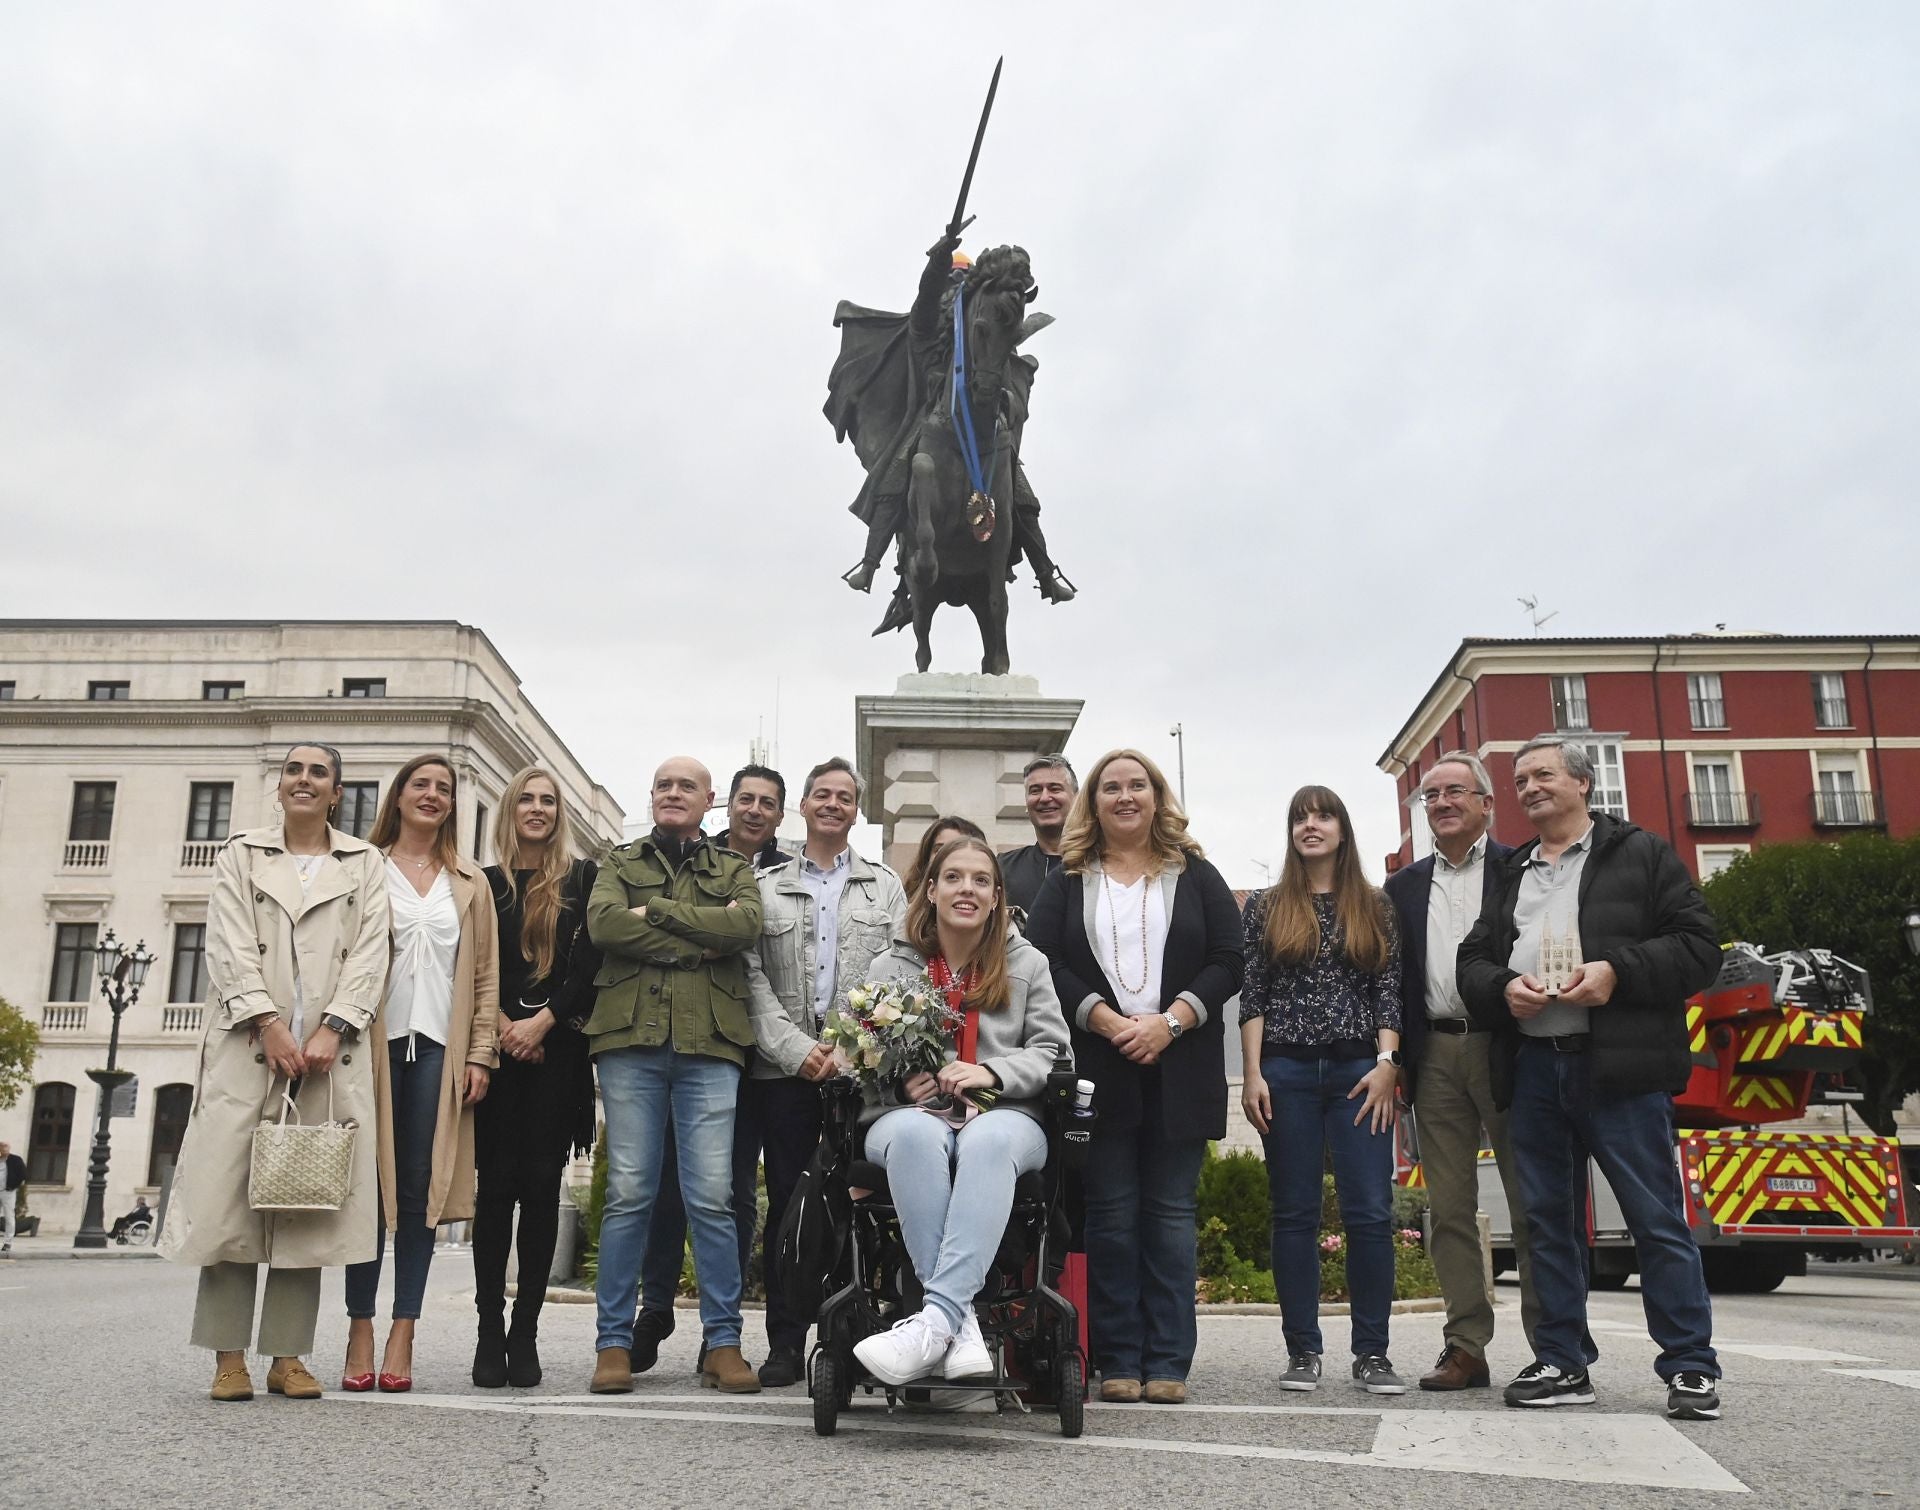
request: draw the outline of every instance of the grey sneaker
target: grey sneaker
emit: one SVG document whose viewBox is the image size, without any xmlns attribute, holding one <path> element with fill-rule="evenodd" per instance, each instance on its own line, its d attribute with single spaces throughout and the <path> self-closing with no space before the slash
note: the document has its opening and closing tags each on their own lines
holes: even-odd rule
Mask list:
<svg viewBox="0 0 1920 1510">
<path fill-rule="evenodd" d="M 1408 1386 L 1394 1371 L 1389 1359 L 1383 1355 L 1364 1355 L 1355 1359 L 1352 1368 L 1352 1377 L 1356 1386 L 1372 1394 L 1397 1395 L 1406 1393 Z"/>
<path fill-rule="evenodd" d="M 1288 1367 L 1278 1380 L 1280 1389 L 1305 1392 L 1316 1389 L 1320 1381 L 1322 1370 L 1322 1363 L 1319 1355 L 1305 1353 L 1289 1354 Z"/>
</svg>

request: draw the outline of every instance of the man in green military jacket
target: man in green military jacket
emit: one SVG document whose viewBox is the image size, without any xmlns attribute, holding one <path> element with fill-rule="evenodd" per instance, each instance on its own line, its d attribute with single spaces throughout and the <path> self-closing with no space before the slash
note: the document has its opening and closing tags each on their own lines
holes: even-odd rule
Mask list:
<svg viewBox="0 0 1920 1510">
<path fill-rule="evenodd" d="M 599 1244 L 597 1360 L 590 1388 L 597 1394 L 631 1391 L 631 1352 L 640 1266 L 670 1126 L 677 1146 L 680 1187 L 693 1243 L 706 1352 L 700 1381 L 725 1392 L 755 1392 L 761 1386 L 740 1352 L 742 1280 L 731 1200 L 733 1122 L 739 1078 L 753 1041 L 744 957 L 762 929 L 762 903 L 750 863 L 700 832 L 714 794 L 708 769 L 688 756 L 663 762 L 653 778 L 650 834 L 615 849 L 599 873 L 588 908 L 588 933 L 603 954 L 594 1009 L 585 1029 L 596 1065 L 606 1124 L 608 1183 Z"/>
</svg>

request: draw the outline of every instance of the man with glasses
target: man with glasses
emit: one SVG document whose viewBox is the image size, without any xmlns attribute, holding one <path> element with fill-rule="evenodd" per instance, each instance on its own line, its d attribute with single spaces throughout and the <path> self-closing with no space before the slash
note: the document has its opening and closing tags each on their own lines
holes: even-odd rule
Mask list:
<svg viewBox="0 0 1920 1510">
<path fill-rule="evenodd" d="M 1403 1089 L 1415 1109 L 1419 1159 L 1429 1196 L 1432 1256 L 1447 1307 L 1443 1349 L 1434 1368 L 1419 1380 L 1422 1390 L 1445 1391 L 1488 1387 L 1491 1377 L 1485 1355 L 1495 1329 L 1493 1298 L 1486 1286 L 1478 1229 L 1478 1155 L 1484 1141 L 1494 1149 L 1510 1209 L 1522 1294 L 1522 1324 L 1531 1342 L 1537 1311 L 1515 1166 L 1510 1153 L 1506 1114 L 1494 1107 L 1490 1074 L 1490 1033 L 1470 1021 L 1456 982 L 1456 952 L 1481 913 L 1497 861 L 1511 851 L 1491 838 L 1492 787 L 1481 759 L 1463 750 L 1444 753 L 1422 779 L 1418 795 L 1434 840 L 1435 852 L 1389 877 L 1384 888 L 1396 910 L 1402 942 Z"/>
</svg>

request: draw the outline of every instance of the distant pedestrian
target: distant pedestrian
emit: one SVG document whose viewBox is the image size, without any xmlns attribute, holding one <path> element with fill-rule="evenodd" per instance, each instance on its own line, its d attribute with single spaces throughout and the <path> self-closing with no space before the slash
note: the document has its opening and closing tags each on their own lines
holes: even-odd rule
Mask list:
<svg viewBox="0 0 1920 1510">
<path fill-rule="evenodd" d="M 1242 1107 L 1265 1145 L 1272 1218 L 1272 1263 L 1288 1356 L 1281 1389 L 1310 1392 L 1320 1381 L 1323 1347 L 1318 1319 L 1323 1172 L 1331 1159 L 1342 1222 L 1351 1311 L 1352 1382 L 1372 1394 L 1402 1394 L 1406 1388 L 1387 1356 L 1396 1267 L 1392 1226 L 1393 1146 L 1402 1016 L 1398 934 L 1391 906 L 1363 875 L 1345 803 L 1326 786 L 1306 786 L 1289 803 L 1290 841 L 1279 882 L 1250 899 L 1243 919 L 1247 971 L 1241 997 Z"/>
<path fill-rule="evenodd" d="M 1242 981 L 1242 942 L 1233 893 L 1187 829 L 1187 818 L 1158 766 L 1138 750 L 1121 749 L 1101 757 L 1076 796 L 1062 837 L 1063 868 L 1044 883 L 1031 914 L 1028 937 L 1049 959 L 1081 1075 L 1095 1083 L 1098 1118 L 1083 1174 L 1091 1340 L 1103 1401 L 1182 1404 L 1198 1337 L 1195 1305 L 1197 1184 L 1207 1141 L 1225 1135 L 1227 1107 L 1223 1011 Z"/>
<path fill-rule="evenodd" d="M 380 1220 L 379 1153 L 389 1114 L 375 1055 L 361 1042 L 375 1021 L 388 968 L 388 903 L 380 853 L 365 842 L 329 826 L 342 792 L 339 753 L 310 741 L 292 747 L 281 766 L 278 785 L 279 822 L 235 835 L 218 853 L 208 908 L 208 1000 L 192 1111 L 179 1155 L 160 1250 L 168 1259 L 201 1266 L 191 1342 L 216 1352 L 213 1400 L 248 1401 L 254 1393 L 245 1355 L 254 1316 L 258 1265 L 269 1266 L 259 1305 L 258 1351 L 272 1357 L 267 1389 L 294 1398 L 318 1398 L 323 1391 L 300 1358 L 312 1350 L 323 1269 L 371 1257 Z M 254 1131 L 293 1086 L 302 1120 L 358 1123 L 346 1202 L 338 1211 L 256 1212 L 249 1204 L 249 1158 Z"/>
<path fill-rule="evenodd" d="M 1067 817 L 1079 785 L 1073 769 L 1063 755 L 1042 755 L 1028 762 L 1022 773 L 1023 792 L 1027 815 L 1034 832 L 1034 842 L 1002 857 L 1008 902 L 1023 916 L 1029 913 L 1044 881 L 1060 868 L 1062 838 Z"/>
<path fill-rule="evenodd" d="M 404 1392 L 412 1388 L 413 1347 L 439 1224 L 471 1220 L 475 1207 L 474 1113 L 490 1087 L 498 1030 L 498 924 L 492 894 L 481 868 L 458 854 L 457 778 L 445 755 L 425 754 L 406 761 L 389 785 L 369 837 L 385 853 L 384 874 L 392 923 L 392 957 L 373 1055 L 384 1058 L 393 1120 L 381 1150 L 384 1213 L 371 1259 L 349 1266 L 344 1290 L 349 1321 L 343 1388 L 357 1393 L 373 1389 L 374 1316 L 388 1230 L 394 1233 L 394 1269 L 390 1324 L 376 1383 L 382 1392 Z"/>
<path fill-rule="evenodd" d="M 953 839 L 964 836 L 985 841 L 985 831 L 976 823 L 957 814 L 938 818 L 923 834 L 916 849 L 914 858 L 903 878 L 904 893 L 910 898 L 924 891 L 934 853 Z"/>
<path fill-rule="evenodd" d="M 0 1243 L 0 1254 L 10 1253 L 16 1225 L 16 1205 L 19 1191 L 26 1183 L 26 1164 L 6 1142 L 0 1142 L 0 1231 L 5 1234 Z"/>
<path fill-rule="evenodd" d="M 1595 770 L 1580 741 L 1545 735 L 1523 746 L 1515 757 L 1515 794 L 1539 837 L 1499 862 L 1498 884 L 1459 953 L 1459 987 L 1474 1020 L 1496 1030 L 1491 1079 L 1496 1104 L 1510 1107 L 1510 1133 L 1528 1226 L 1540 1314 L 1534 1337 L 1535 1359 L 1505 1390 L 1506 1402 L 1519 1407 L 1593 1403 L 1589 1369 L 1599 1356 L 1586 1323 L 1587 1267 L 1584 1164 L 1590 1155 L 1606 1178 L 1635 1241 L 1649 1332 L 1661 1348 L 1654 1369 L 1669 1384 L 1668 1415 L 1681 1419 L 1717 1419 L 1720 1412 L 1710 1304 L 1699 1253 L 1686 1219 L 1675 1148 L 1672 1098 L 1691 1076 L 1685 999 L 1714 980 L 1720 959 L 1715 922 L 1684 866 L 1665 840 L 1609 813 L 1591 811 Z"/>
<path fill-rule="evenodd" d="M 1480 758 L 1462 750 L 1441 755 L 1422 778 L 1419 797 L 1435 843 L 1435 852 L 1388 877 L 1383 890 L 1396 907 L 1401 943 L 1403 1093 L 1416 1115 L 1421 1175 L 1429 1198 L 1430 1249 L 1446 1306 L 1443 1348 L 1435 1367 L 1418 1381 L 1429 1392 L 1487 1386 L 1491 1378 L 1485 1356 L 1495 1328 L 1493 1299 L 1486 1285 L 1479 1231 L 1479 1154 L 1484 1138 L 1494 1151 L 1511 1218 L 1522 1300 L 1521 1323 L 1531 1344 L 1537 1313 L 1523 1207 L 1504 1111 L 1493 1103 L 1490 1061 L 1491 1033 L 1468 1016 L 1456 982 L 1457 949 L 1477 920 L 1509 849 L 1490 836 L 1494 792 Z"/>
</svg>

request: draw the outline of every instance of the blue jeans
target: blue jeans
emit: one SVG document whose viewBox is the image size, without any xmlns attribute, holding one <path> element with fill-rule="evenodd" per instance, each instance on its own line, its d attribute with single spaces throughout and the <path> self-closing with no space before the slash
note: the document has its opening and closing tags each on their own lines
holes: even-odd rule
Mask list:
<svg viewBox="0 0 1920 1510">
<path fill-rule="evenodd" d="M 1271 1103 L 1270 1129 L 1263 1136 L 1271 1206 L 1272 1263 L 1287 1352 L 1320 1355 L 1325 1351 L 1318 1316 L 1320 1281 L 1319 1237 L 1326 1158 L 1331 1153 L 1345 1245 L 1353 1355 L 1386 1355 L 1395 1279 L 1392 1227 L 1393 1134 L 1354 1124 L 1361 1098 L 1346 1099 L 1359 1081 L 1376 1066 L 1373 1058 L 1297 1059 L 1276 1055 L 1261 1061 Z"/>
<path fill-rule="evenodd" d="M 677 1148 L 679 1187 L 689 1218 L 696 1267 L 700 1280 L 700 1314 L 708 1347 L 737 1346 L 740 1340 L 742 1283 L 737 1228 L 731 1208 L 733 1128 L 739 1066 L 718 1058 L 682 1054 L 667 1046 L 655 1048 L 631 1047 L 602 1052 L 596 1058 L 608 1147 L 608 1183 L 600 1237 L 597 1284 L 598 1326 L 596 1349 L 631 1348 L 642 1255 L 660 1186 L 669 1126 Z"/>
<path fill-rule="evenodd" d="M 1144 1076 L 1142 1126 L 1109 1130 L 1096 1124 L 1083 1173 L 1091 1343 L 1095 1365 L 1105 1378 L 1185 1381 L 1196 1349 L 1197 1187 L 1206 1139 L 1167 1140 L 1159 1134 L 1159 1076 Z"/>
<path fill-rule="evenodd" d="M 871 1125 L 866 1137 L 866 1158 L 884 1166 L 906 1245 L 926 1298 L 957 1332 L 969 1314 L 1007 1227 L 1017 1177 L 1044 1168 L 1047 1151 L 1046 1136 L 1038 1121 L 1009 1108 L 986 1111 L 957 1131 L 937 1117 L 910 1106 L 887 1112 Z"/>
<path fill-rule="evenodd" d="M 650 1220 L 641 1268 L 640 1309 L 671 1315 L 681 1276 L 688 1231 L 686 1212 L 679 1190 L 678 1162 L 673 1128 L 669 1122 L 656 1202 Z M 755 1083 L 743 1071 L 738 1084 L 732 1147 L 732 1211 L 738 1234 L 738 1259 L 743 1277 L 747 1271 L 757 1217 L 757 1174 L 762 1140 L 749 1088 Z"/>
<path fill-rule="evenodd" d="M 1538 1360 L 1570 1371 L 1586 1367 L 1599 1357 L 1586 1323 L 1587 1265 L 1586 1161 L 1590 1154 L 1612 1189 L 1635 1242 L 1649 1334 L 1661 1347 L 1654 1368 L 1663 1380 L 1688 1371 L 1720 1376 L 1712 1339 L 1712 1315 L 1698 1248 L 1687 1225 L 1676 1158 L 1672 1101 L 1664 1092 L 1602 1098 L 1591 1091 L 1591 1053 L 1561 1053 L 1541 1041 L 1521 1039 L 1508 1126 L 1528 1225 L 1540 1315 L 1534 1342 Z"/>
<path fill-rule="evenodd" d="M 392 1318 L 419 1319 L 434 1248 L 435 1232 L 426 1220 L 434 1141 L 445 1054 L 444 1045 L 418 1034 L 388 1042 L 397 1224 L 394 1238 L 395 1264 Z M 376 1314 L 377 1292 L 385 1249 L 385 1217 L 378 1214 L 376 1254 L 372 1260 L 347 1265 L 345 1279 L 347 1314 L 354 1319 L 372 1319 Z M 414 1058 L 407 1058 L 410 1043 Z"/>
</svg>

